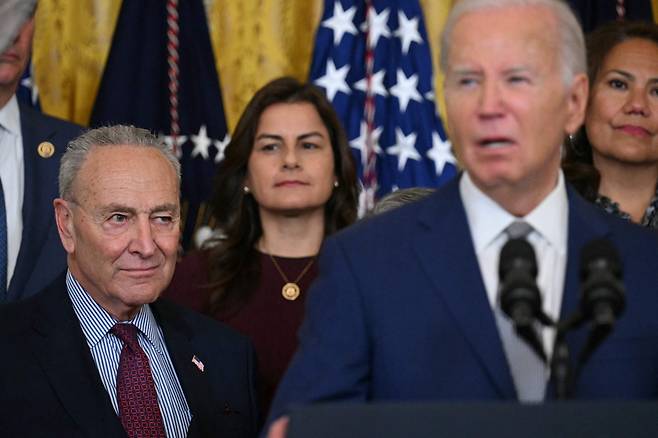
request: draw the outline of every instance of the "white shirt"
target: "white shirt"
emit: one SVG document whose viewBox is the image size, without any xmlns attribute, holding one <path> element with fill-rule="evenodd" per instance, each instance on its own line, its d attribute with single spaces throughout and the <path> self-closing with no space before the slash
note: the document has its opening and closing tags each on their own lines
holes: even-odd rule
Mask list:
<svg viewBox="0 0 658 438">
<path fill-rule="evenodd" d="M 555 321 L 559 317 L 563 293 L 566 267 L 568 227 L 568 202 L 563 173 L 560 170 L 557 183 L 552 192 L 529 214 L 521 218 L 512 215 L 474 185 L 467 172 L 462 175 L 459 188 L 480 269 L 490 304 L 493 309 L 498 306 L 497 297 L 499 280 L 498 275 L 499 255 L 503 245 L 509 239 L 504 231 L 514 220 L 524 220 L 534 228 L 527 238 L 534 248 L 538 266 L 537 284 L 542 298 L 542 306 L 545 313 Z M 542 334 L 544 349 L 549 358 L 552 353 L 555 334 L 554 329 L 543 329 Z"/>
<path fill-rule="evenodd" d="M 13 96 L 5 106 L 0 109 L 0 178 L 3 186 L 7 223 L 7 255 L 8 259 L 7 274 L 7 289 L 14 272 L 20 247 L 23 228 L 23 221 L 22 212 L 24 192 L 24 163 L 20 116 L 16 96 Z"/>
</svg>

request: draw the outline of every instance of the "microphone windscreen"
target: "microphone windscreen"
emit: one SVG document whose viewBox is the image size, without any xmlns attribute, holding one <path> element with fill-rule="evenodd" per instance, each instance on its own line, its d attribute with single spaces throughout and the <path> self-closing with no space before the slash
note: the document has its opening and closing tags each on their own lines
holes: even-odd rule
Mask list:
<svg viewBox="0 0 658 438">
<path fill-rule="evenodd" d="M 505 244 L 500 252 L 499 267 L 499 278 L 503 279 L 506 277 L 510 270 L 517 268 L 529 270 L 532 276 L 535 277 L 537 273 L 537 268 L 536 259 L 533 247 L 524 239 L 510 239 Z"/>
<path fill-rule="evenodd" d="M 621 265 L 621 260 L 617 251 L 613 244 L 608 239 L 597 239 L 587 243 L 583 248 L 581 252 L 581 267 L 580 274 L 583 279 L 587 277 L 592 269 L 599 268 L 608 270 L 618 278 L 621 277 L 622 266 Z"/>
</svg>

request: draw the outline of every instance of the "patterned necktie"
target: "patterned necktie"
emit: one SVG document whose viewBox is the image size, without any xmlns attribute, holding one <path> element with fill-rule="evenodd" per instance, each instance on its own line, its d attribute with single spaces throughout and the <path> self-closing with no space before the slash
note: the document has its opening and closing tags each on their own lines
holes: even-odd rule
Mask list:
<svg viewBox="0 0 658 438">
<path fill-rule="evenodd" d="M 164 424 L 158 404 L 157 395 L 149 364 L 148 358 L 140 346 L 137 339 L 137 328 L 132 324 L 116 324 L 110 331 L 123 342 L 117 374 L 117 397 L 121 422 L 129 437 L 141 437 L 165 438 Z"/>
<path fill-rule="evenodd" d="M 7 289 L 7 268 L 8 264 L 7 241 L 7 231 L 6 212 L 3 187 L 0 179 L 0 301 L 6 299 Z"/>
<path fill-rule="evenodd" d="M 544 399 L 546 383 L 548 376 L 548 370 L 544 363 L 524 340 L 517 335 L 513 324 L 500 308 L 496 308 L 495 315 L 501 339 L 515 385 L 519 401 L 528 402 L 538 402 Z M 524 239 L 534 230 L 526 221 L 515 221 L 503 231 L 511 239 Z"/>
</svg>

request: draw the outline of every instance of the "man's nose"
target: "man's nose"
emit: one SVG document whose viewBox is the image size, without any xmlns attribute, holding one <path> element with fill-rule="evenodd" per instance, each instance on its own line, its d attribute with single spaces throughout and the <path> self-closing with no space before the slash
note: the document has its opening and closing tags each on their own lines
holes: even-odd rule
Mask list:
<svg viewBox="0 0 658 438">
<path fill-rule="evenodd" d="M 495 118 L 501 116 L 503 112 L 502 110 L 503 106 L 502 101 L 502 93 L 498 84 L 492 81 L 484 80 L 480 89 L 479 102 L 479 106 L 478 108 L 480 116 L 484 118 Z"/>
<path fill-rule="evenodd" d="M 143 218 L 139 217 L 134 224 L 133 236 L 130 243 L 129 250 L 132 253 L 136 253 L 143 257 L 149 257 L 155 253 L 156 245 L 154 240 L 154 236 L 151 224 L 150 218 Z"/>
</svg>

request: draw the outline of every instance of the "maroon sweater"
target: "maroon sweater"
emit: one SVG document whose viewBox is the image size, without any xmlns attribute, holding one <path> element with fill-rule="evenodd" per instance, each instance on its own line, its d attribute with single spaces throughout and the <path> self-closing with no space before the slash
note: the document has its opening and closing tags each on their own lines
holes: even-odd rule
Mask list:
<svg viewBox="0 0 658 438">
<path fill-rule="evenodd" d="M 243 307 L 236 312 L 231 312 L 230 316 L 224 317 L 210 311 L 210 288 L 206 287 L 208 281 L 208 251 L 200 251 L 189 254 L 177 265 L 173 279 L 169 287 L 164 293 L 165 297 L 182 305 L 215 318 L 230 326 L 251 338 L 257 354 L 260 384 L 259 395 L 262 416 L 266 415 L 278 384 L 297 346 L 297 332 L 303 317 L 305 298 L 312 281 L 317 275 L 317 262 L 313 263 L 310 268 L 298 283 L 301 289 L 301 294 L 294 302 L 282 298 L 281 289 L 285 282 L 267 254 L 258 253 L 261 267 L 261 277 L 257 287 Z M 290 258 L 276 257 L 277 262 L 290 281 L 294 281 L 310 260 L 310 258 Z"/>
</svg>

